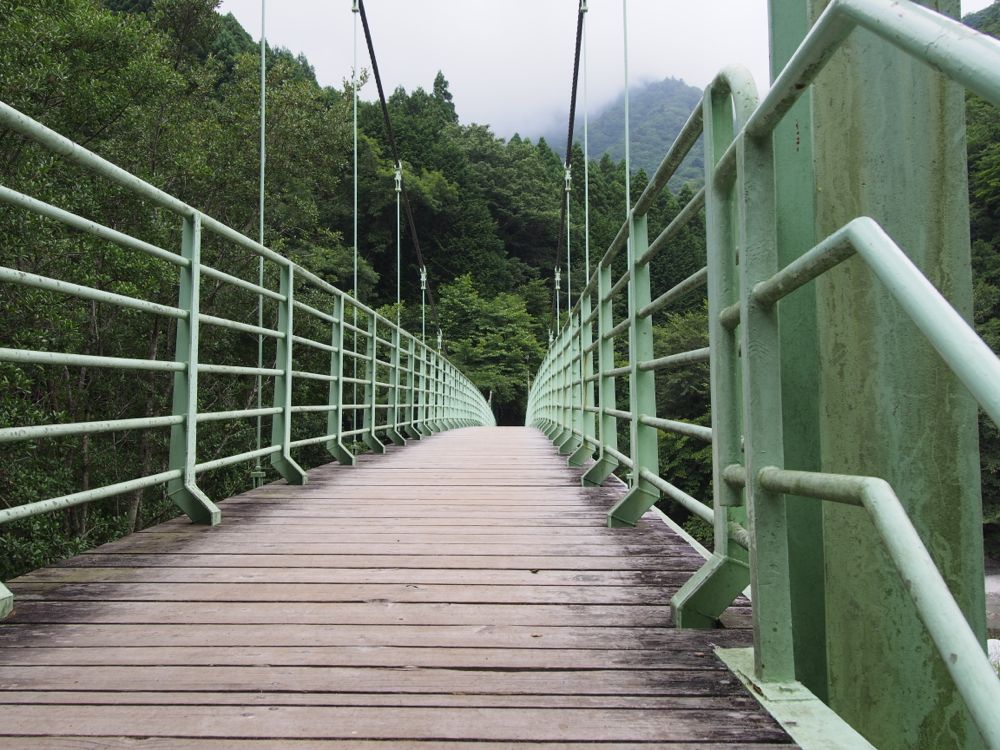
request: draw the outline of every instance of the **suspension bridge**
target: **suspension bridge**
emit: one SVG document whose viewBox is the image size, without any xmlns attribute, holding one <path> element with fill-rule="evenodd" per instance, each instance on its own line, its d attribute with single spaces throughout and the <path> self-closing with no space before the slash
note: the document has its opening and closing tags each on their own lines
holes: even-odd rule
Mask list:
<svg viewBox="0 0 1000 750">
<path fill-rule="evenodd" d="M 763 97 L 742 67 L 725 68 L 711 84 L 622 225 L 579 292 L 557 302 L 549 352 L 531 385 L 525 427 L 498 427 L 481 391 L 436 347 L 366 305 L 351 294 L 232 228 L 0 102 L 0 126 L 176 218 L 180 230 L 172 244 L 136 237 L 10 188 L 0 187 L 4 210 L 25 212 L 175 268 L 174 305 L 3 267 L 0 282 L 168 318 L 177 334 L 171 360 L 0 348 L 0 361 L 23 367 L 95 368 L 162 373 L 173 380 L 171 414 L 101 421 L 2 426 L 2 444 L 136 430 L 170 429 L 169 461 L 152 474 L 31 503 L 5 499 L 0 524 L 162 485 L 184 515 L 13 580 L 0 590 L 0 747 L 289 748 L 752 747 L 1000 748 L 1000 681 L 987 659 L 976 409 L 1000 424 L 1000 361 L 972 329 L 963 109 L 966 90 L 1000 105 L 1000 44 L 929 8 L 904 0 L 792 0 L 771 3 L 772 84 Z M 709 347 L 656 356 L 652 317 L 702 287 L 708 290 Z M 657 375 L 706 361 L 711 370 L 711 425 L 691 424 L 657 410 Z M 706 218 L 707 265 L 672 289 L 651 289 L 649 265 L 702 210 Z M 663 433 L 712 447 L 713 498 L 693 498 L 658 463 Z M 704 186 L 655 237 L 646 220 L 651 205 L 698 139 L 705 145 Z M 274 398 L 238 411 L 208 411 L 198 399 L 201 376 L 262 379 Z M 242 419 L 270 421 L 270 441 L 230 455 L 199 454 L 199 426 Z M 198 484 L 207 471 L 266 459 L 281 478 L 229 498 L 209 498 Z M 267 341 L 275 360 L 249 365 L 206 361 L 202 330 L 232 330 Z M 205 278 L 258 302 L 256 324 L 201 312 Z M 260 259 L 257 282 L 202 262 L 202 247 L 222 242 Z M 667 497 L 714 526 L 714 548 L 706 550 L 654 506 Z M 321 434 L 293 438 L 292 423 L 307 413 L 327 415 Z M 295 403 L 292 384 L 306 380 L 325 390 L 323 403 Z M 295 452 L 323 445 L 332 462 L 306 472 Z M 587 8 L 578 15 L 572 113 Z M 405 183 L 397 172 L 397 205 L 406 208 Z M 569 262 L 568 232 L 558 257 Z"/>
</svg>

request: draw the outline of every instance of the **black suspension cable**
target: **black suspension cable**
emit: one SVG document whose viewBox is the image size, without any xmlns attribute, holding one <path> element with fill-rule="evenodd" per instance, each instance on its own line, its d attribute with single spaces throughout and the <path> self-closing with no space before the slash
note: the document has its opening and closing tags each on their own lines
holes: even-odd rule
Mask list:
<svg viewBox="0 0 1000 750">
<path fill-rule="evenodd" d="M 582 41 L 582 35 L 585 13 L 583 2 L 578 12 L 571 92 L 568 125 L 565 164 L 567 170 L 571 165 L 572 146 L 575 123 L 575 115 Z M 563 189 L 560 193 L 561 205 L 558 240 L 553 268 L 558 267 L 561 261 L 563 250 L 565 246 L 566 216 L 565 187 L 562 182 Z M 556 301 L 556 295 L 553 295 L 553 329 L 560 316 Z M 568 300 L 567 305 L 572 308 L 572 300 Z"/>
<path fill-rule="evenodd" d="M 363 0 L 359 0 L 359 10 L 380 101 L 384 124 L 395 164 L 401 166 L 401 161 L 398 148 L 393 129 L 376 58 L 371 34 Z M 404 181 L 401 186 L 402 200 L 419 267 L 425 268 L 412 210 Z M 435 299 L 429 278 L 427 288 L 427 293 L 432 309 L 432 319 L 435 326 L 439 328 L 439 324 Z"/>
</svg>

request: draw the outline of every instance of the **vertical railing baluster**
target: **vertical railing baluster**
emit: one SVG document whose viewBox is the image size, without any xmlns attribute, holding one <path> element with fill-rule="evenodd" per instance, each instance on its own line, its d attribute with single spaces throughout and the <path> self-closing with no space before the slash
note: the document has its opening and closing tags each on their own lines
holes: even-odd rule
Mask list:
<svg viewBox="0 0 1000 750">
<path fill-rule="evenodd" d="M 278 331 L 283 335 L 276 339 L 276 368 L 280 372 L 275 376 L 274 391 L 274 406 L 282 410 L 272 417 L 272 446 L 280 444 L 281 450 L 271 454 L 270 462 L 289 484 L 306 484 L 308 474 L 291 458 L 290 451 L 292 414 L 291 409 L 292 404 L 294 308 L 293 304 L 294 292 L 294 267 L 290 262 L 279 266 L 280 292 L 285 298 L 279 302 Z"/>
<path fill-rule="evenodd" d="M 581 433 L 581 444 L 568 460 L 569 465 L 582 466 L 594 453 L 594 447 L 590 440 L 596 437 L 596 427 L 595 416 L 589 409 L 594 407 L 594 383 L 590 379 L 593 375 L 594 366 L 592 345 L 593 339 L 593 325 L 589 319 L 592 313 L 591 300 L 592 290 L 583 294 L 580 301 L 580 327 L 578 332 L 580 387 L 578 422 Z"/>
<path fill-rule="evenodd" d="M 600 411 L 597 417 L 598 435 L 600 450 L 596 463 L 584 474 L 582 481 L 585 486 L 598 486 L 618 467 L 618 461 L 607 449 L 617 450 L 618 446 L 616 419 L 607 413 L 606 409 L 614 409 L 616 401 L 614 377 L 608 374 L 614 367 L 614 345 L 613 338 L 605 338 L 614 326 L 613 315 L 613 303 L 611 298 L 612 272 L 610 264 L 602 261 L 598 267 L 598 389 L 598 407 Z"/>
<path fill-rule="evenodd" d="M 741 344 L 743 359 L 744 426 L 747 508 L 747 526 L 750 536 L 750 575 L 753 603 L 755 675 L 764 682 L 789 682 L 795 680 L 787 530 L 784 495 L 763 488 L 757 471 L 764 466 L 784 468 L 780 348 L 777 305 L 763 305 L 752 298 L 753 286 L 770 278 L 778 271 L 777 246 L 775 224 L 773 139 L 769 133 L 763 138 L 745 137 L 737 141 L 737 192 L 739 213 Z"/>
<path fill-rule="evenodd" d="M 377 335 L 377 318 L 374 312 L 368 312 L 368 339 L 366 357 L 365 407 L 364 411 L 362 441 L 375 453 L 385 453 L 385 446 L 378 438 L 376 433 L 378 425 L 377 406 L 377 374 L 378 370 L 377 363 L 378 344 Z"/>
<path fill-rule="evenodd" d="M 658 476 L 658 430 L 639 421 L 642 416 L 657 417 L 655 378 L 654 370 L 643 369 L 642 364 L 651 361 L 654 357 L 652 316 L 641 316 L 637 313 L 651 302 L 649 263 L 638 263 L 648 247 L 647 216 L 633 214 L 629 233 L 628 256 L 630 273 L 628 285 L 629 325 L 629 362 L 630 448 L 632 467 L 629 492 L 608 513 L 608 526 L 633 526 L 659 498 L 659 491 L 642 473 Z"/>
<path fill-rule="evenodd" d="M 400 400 L 401 380 L 400 376 L 401 362 L 401 354 L 400 350 L 401 338 L 399 326 L 395 326 L 392 330 L 391 338 L 392 344 L 392 353 L 390 359 L 390 386 L 387 400 L 388 406 L 386 419 L 387 423 L 386 434 L 390 441 L 397 445 L 405 445 L 405 440 L 399 431 L 400 417 Z"/>
<path fill-rule="evenodd" d="M 185 364 L 185 369 L 175 373 L 173 383 L 172 414 L 184 417 L 184 423 L 171 427 L 168 469 L 181 471 L 182 475 L 167 484 L 167 494 L 193 522 L 216 526 L 221 520 L 221 511 L 198 487 L 196 481 L 199 343 L 201 228 L 200 214 L 184 217 L 182 233 L 182 255 L 189 263 L 180 269 L 179 282 L 178 307 L 187 313 L 186 317 L 178 319 L 176 330 L 175 361 Z"/>
<path fill-rule="evenodd" d="M 406 390 L 408 403 L 405 410 L 406 420 L 404 427 L 407 436 L 416 439 L 420 439 L 421 435 L 418 428 L 417 415 L 417 379 L 418 367 L 416 355 L 417 345 L 415 337 L 407 335 L 407 385 Z"/>
<path fill-rule="evenodd" d="M 325 443 L 327 450 L 340 464 L 355 465 L 357 459 L 345 446 L 342 439 L 344 420 L 344 384 L 343 380 L 345 371 L 344 362 L 345 316 L 346 308 L 343 294 L 336 294 L 334 298 L 334 321 L 331 325 L 331 345 L 333 349 L 330 359 L 330 374 L 333 379 L 329 383 L 328 405 L 335 408 L 328 413 L 327 434 L 333 437 Z"/>
</svg>

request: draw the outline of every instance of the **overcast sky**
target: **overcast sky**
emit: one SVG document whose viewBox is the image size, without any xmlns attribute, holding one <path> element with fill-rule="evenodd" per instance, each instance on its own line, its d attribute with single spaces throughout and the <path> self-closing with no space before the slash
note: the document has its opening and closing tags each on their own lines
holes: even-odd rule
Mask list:
<svg viewBox="0 0 1000 750">
<path fill-rule="evenodd" d="M 461 121 L 492 124 L 495 133 L 507 137 L 517 132 L 534 137 L 564 123 L 568 109 L 578 0 L 367 0 L 366 7 L 383 83 L 389 91 L 401 84 L 409 91 L 419 86 L 429 89 L 438 70 L 448 78 Z M 674 76 L 703 88 L 723 65 L 737 62 L 747 66 L 763 91 L 768 81 L 766 0 L 629 0 L 629 75 L 632 84 Z M 320 84 L 339 86 L 351 73 L 353 53 L 353 17 L 350 0 L 267 0 L 267 36 L 269 44 L 304 53 L 315 68 Z M 621 0 L 589 0 L 589 105 L 592 112 L 611 101 L 624 86 Z M 233 13 L 255 40 L 261 29 L 261 0 L 223 0 L 220 11 Z M 359 21 L 358 66 L 371 69 Z M 993 0 L 962 0 L 963 14 L 984 8 Z M 373 81 L 361 91 L 365 99 L 377 96 Z"/>
</svg>

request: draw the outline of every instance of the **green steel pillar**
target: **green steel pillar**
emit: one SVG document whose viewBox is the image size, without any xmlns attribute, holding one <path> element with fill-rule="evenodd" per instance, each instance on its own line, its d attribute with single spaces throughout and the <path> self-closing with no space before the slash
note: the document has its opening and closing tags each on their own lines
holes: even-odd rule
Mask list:
<svg viewBox="0 0 1000 750">
<path fill-rule="evenodd" d="M 197 441 L 200 275 L 200 254 L 201 232 L 200 216 L 195 215 L 184 219 L 182 234 L 182 256 L 190 262 L 180 270 L 178 307 L 187 312 L 187 317 L 178 320 L 176 331 L 175 360 L 186 365 L 185 370 L 175 373 L 173 384 L 173 415 L 184 417 L 184 423 L 171 427 L 169 461 L 169 469 L 182 471 L 182 476 L 168 483 L 167 494 L 195 523 L 217 525 L 221 519 L 221 510 L 197 487 L 195 473 Z"/>
<path fill-rule="evenodd" d="M 648 249 L 647 217 L 632 214 L 628 246 L 628 257 L 631 273 L 628 284 L 629 324 L 629 362 L 630 442 L 632 466 L 630 490 L 608 513 L 608 525 L 612 527 L 633 526 L 659 498 L 659 490 L 644 476 L 643 471 L 658 477 L 658 430 L 641 422 L 642 417 L 656 417 L 656 392 L 654 371 L 643 366 L 654 358 L 652 316 L 639 316 L 637 312 L 650 303 L 650 264 L 636 262 Z"/>
<path fill-rule="evenodd" d="M 808 285 L 782 301 L 779 307 L 781 355 L 782 413 L 785 469 L 817 471 L 820 465 L 820 443 L 818 417 L 818 349 L 816 325 L 815 285 Z M 822 506 L 817 502 L 796 498 L 786 504 L 786 514 L 796 678 L 821 699 L 826 697 L 825 601 L 823 579 Z M 807 90 L 775 129 L 773 140 L 777 212 L 776 221 L 778 264 L 784 266 L 815 244 L 815 190 L 813 168 L 811 92 Z M 809 0 L 769 0 L 771 80 L 776 78 L 810 28 Z"/>
<path fill-rule="evenodd" d="M 892 485 L 977 636 L 985 635 L 982 537 L 976 407 L 972 399 L 862 261 L 854 258 L 819 278 L 816 290 L 820 361 L 819 418 L 822 470 L 882 477 Z M 865 31 L 855 31 L 816 81 L 813 96 L 817 236 L 824 237 L 858 215 L 867 215 L 879 222 L 960 313 L 971 319 L 972 305 L 963 90 Z M 880 749 L 981 747 L 981 743 L 946 670 L 865 513 L 833 503 L 823 504 L 829 704 Z M 921 4 L 957 17 L 959 0 L 934 0 Z M 814 18 L 827 0 L 810 0 Z"/>
<path fill-rule="evenodd" d="M 344 419 L 344 385 L 343 380 L 345 373 L 344 363 L 345 317 L 346 305 L 342 294 L 335 295 L 331 345 L 334 349 L 331 353 L 330 375 L 334 379 L 330 380 L 328 400 L 331 407 L 336 407 L 328 413 L 327 435 L 335 436 L 326 443 L 327 450 L 339 463 L 353 466 L 356 462 L 355 456 L 344 446 L 342 438 Z"/>
<path fill-rule="evenodd" d="M 286 298 L 279 303 L 278 330 L 284 335 L 276 341 L 276 368 L 281 372 L 275 376 L 274 391 L 274 406 L 282 410 L 272 418 L 272 445 L 281 445 L 281 451 L 271 454 L 271 463 L 289 484 L 306 484 L 308 475 L 291 457 L 290 452 L 292 411 L 293 331 L 294 321 L 293 317 L 294 271 L 292 264 L 280 266 L 280 292 Z"/>
</svg>

